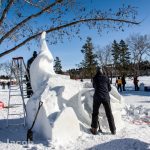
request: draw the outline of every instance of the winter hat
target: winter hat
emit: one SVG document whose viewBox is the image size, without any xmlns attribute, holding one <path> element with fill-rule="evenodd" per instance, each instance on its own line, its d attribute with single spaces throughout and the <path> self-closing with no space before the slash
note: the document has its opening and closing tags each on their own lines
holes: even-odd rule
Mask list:
<svg viewBox="0 0 150 150">
<path fill-rule="evenodd" d="M 33 53 L 33 57 L 36 57 L 37 56 L 37 52 L 35 50 Z"/>
<path fill-rule="evenodd" d="M 98 72 L 102 74 L 103 74 L 103 69 L 101 67 L 97 67 L 96 70 L 97 74 Z"/>
</svg>

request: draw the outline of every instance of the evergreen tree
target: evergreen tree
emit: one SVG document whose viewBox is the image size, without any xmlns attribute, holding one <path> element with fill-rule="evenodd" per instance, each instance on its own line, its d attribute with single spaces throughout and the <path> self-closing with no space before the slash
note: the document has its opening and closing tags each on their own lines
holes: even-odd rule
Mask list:
<svg viewBox="0 0 150 150">
<path fill-rule="evenodd" d="M 61 74 L 62 74 L 62 70 L 61 59 L 60 61 L 59 57 L 55 57 L 57 58 L 54 60 L 55 65 L 54 63 L 54 69 L 56 73 Z"/>
<path fill-rule="evenodd" d="M 112 45 L 112 51 L 113 59 L 116 70 L 119 70 L 117 71 L 121 74 L 119 75 L 126 74 L 129 68 L 130 58 L 130 53 L 128 47 L 128 45 L 122 40 L 118 43 L 114 40 L 113 44 Z"/>
<path fill-rule="evenodd" d="M 120 63 L 120 67 L 121 65 L 120 71 L 122 71 L 122 73 L 126 73 L 128 71 L 130 60 L 130 53 L 128 47 L 128 46 L 122 39 L 119 44 L 120 50 L 120 61 L 119 59 Z"/>
<path fill-rule="evenodd" d="M 112 53 L 114 64 L 116 69 L 118 70 L 120 62 L 119 63 L 120 51 L 119 45 L 116 41 L 115 39 L 112 45 Z"/>
<path fill-rule="evenodd" d="M 97 64 L 96 57 L 97 57 L 96 54 L 93 53 L 94 47 L 92 41 L 93 40 L 89 37 L 88 36 L 85 44 L 84 44 L 81 51 L 84 55 L 84 59 L 80 64 L 80 65 L 85 71 L 85 77 L 89 77 L 92 78 L 95 73 L 96 68 Z"/>
</svg>

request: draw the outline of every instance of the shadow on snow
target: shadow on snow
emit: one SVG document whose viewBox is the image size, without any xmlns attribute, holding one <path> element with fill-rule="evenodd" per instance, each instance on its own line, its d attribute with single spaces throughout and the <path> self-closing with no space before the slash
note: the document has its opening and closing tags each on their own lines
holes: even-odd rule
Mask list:
<svg viewBox="0 0 150 150">
<path fill-rule="evenodd" d="M 128 149 L 133 150 L 149 150 L 150 148 L 150 144 L 136 139 L 128 138 L 124 138 L 126 139 L 119 139 L 113 140 L 109 142 L 97 145 L 92 147 L 88 149 L 85 150 L 130 150 Z"/>
<path fill-rule="evenodd" d="M 19 144 L 23 146 L 25 149 L 27 145 L 26 146 L 27 141 L 26 143 L 27 135 L 27 131 L 28 129 L 26 125 L 25 127 L 22 125 L 17 125 L 19 126 L 15 125 L 16 126 L 12 125 L 7 127 L 6 124 L 7 126 L 6 121 L 6 119 L 2 119 L 1 121 L 0 119 L 0 143 L 4 143 L 11 144 L 11 143 L 15 144 Z M 40 137 L 34 133 L 33 136 L 33 144 L 38 144 L 40 143 L 41 145 L 41 142 L 44 146 L 49 147 L 49 142 L 46 140 L 40 139 Z M 21 118 L 19 119 L 9 119 L 9 122 L 10 124 L 22 122 L 24 120 Z M 34 145 L 33 146 L 29 148 L 31 149 L 28 148 L 28 150 L 32 149 L 36 150 L 36 146 Z"/>
<path fill-rule="evenodd" d="M 150 92 L 146 91 L 148 92 L 142 91 L 134 91 L 126 90 L 128 91 L 119 92 L 121 95 L 126 96 L 133 96 L 131 95 L 136 96 L 136 95 L 139 96 L 150 96 Z"/>
</svg>

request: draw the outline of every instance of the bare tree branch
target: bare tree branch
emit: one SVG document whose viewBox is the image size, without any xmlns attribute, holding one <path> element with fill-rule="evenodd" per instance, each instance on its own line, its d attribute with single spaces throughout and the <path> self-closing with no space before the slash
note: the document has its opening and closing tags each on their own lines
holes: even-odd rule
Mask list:
<svg viewBox="0 0 150 150">
<path fill-rule="evenodd" d="M 140 67 L 140 64 L 144 59 L 146 55 L 147 57 L 150 50 L 150 45 L 149 41 L 150 41 L 149 37 L 146 35 L 134 34 L 130 36 L 127 40 L 130 50 L 132 58 L 132 59 L 134 66 L 135 70 L 134 71 L 139 74 L 140 70 L 139 71 Z"/>
<path fill-rule="evenodd" d="M 59 0 L 60 1 L 56 0 L 54 3 L 50 4 L 50 5 L 39 12 L 32 15 L 28 17 L 19 23 L 4 35 L 0 40 L 0 45 L 3 41 L 4 40 L 5 40 L 9 35 L 15 31 L 21 26 L 30 20 L 37 17 L 42 14 L 49 9 L 56 5 L 56 4 L 62 2 Z"/>
<path fill-rule="evenodd" d="M 0 26 L 3 22 L 4 18 L 5 18 L 7 13 L 15 0 L 10 0 L 10 1 L 4 10 L 0 19 Z"/>
<path fill-rule="evenodd" d="M 24 1 L 34 7 L 36 7 L 40 9 L 44 9 L 43 8 L 36 4 L 35 4 L 28 0 L 26 0 Z M 49 13 L 51 12 L 49 10 L 45 10 Z"/>
<path fill-rule="evenodd" d="M 135 24 L 137 25 L 141 22 L 138 22 L 130 21 L 121 19 L 105 18 L 93 18 L 95 19 L 90 18 L 88 19 L 82 19 L 72 22 L 59 26 L 52 28 L 51 28 L 45 31 L 48 33 L 58 30 L 71 26 L 81 23 L 84 23 L 92 21 L 100 21 L 104 22 L 104 21 L 119 22 L 124 23 Z M 22 46 L 31 40 L 39 36 L 39 34 L 40 36 L 42 32 L 40 32 L 36 34 L 32 36 L 31 36 L 16 46 L 6 51 L 1 53 L 0 56 L 1 57 L 14 51 L 18 48 Z"/>
</svg>

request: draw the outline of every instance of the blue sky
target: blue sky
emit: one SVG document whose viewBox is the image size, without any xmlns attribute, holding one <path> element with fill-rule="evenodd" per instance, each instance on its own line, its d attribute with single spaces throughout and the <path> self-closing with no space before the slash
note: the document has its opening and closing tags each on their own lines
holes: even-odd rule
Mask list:
<svg viewBox="0 0 150 150">
<path fill-rule="evenodd" d="M 146 34 L 150 34 L 149 30 L 150 22 L 150 0 L 90 0 L 93 1 L 92 5 L 86 7 L 88 7 L 99 8 L 105 10 L 110 8 L 115 9 L 116 9 L 124 3 L 125 4 L 130 4 L 137 7 L 138 13 L 138 18 L 141 22 L 142 19 L 143 21 L 141 24 L 137 26 L 127 27 L 124 32 L 120 31 L 111 31 L 108 33 L 105 32 L 105 29 L 102 33 L 101 36 L 97 34 L 96 30 L 93 29 L 91 30 L 84 28 L 81 29 L 82 41 L 78 38 L 73 38 L 70 42 L 69 40 L 65 38 L 63 43 L 58 42 L 56 45 L 48 45 L 54 57 L 58 56 L 61 60 L 63 69 L 64 70 L 71 68 L 76 67 L 75 65 L 80 63 L 82 61 L 83 57 L 82 52 L 81 54 L 81 49 L 84 44 L 88 35 L 92 38 L 93 43 L 95 47 L 99 46 L 102 47 L 113 42 L 113 40 L 121 41 L 119 40 L 124 39 L 125 39 L 131 34 L 135 33 Z M 23 47 L 7 56 L 3 57 L 0 59 L 0 63 L 6 61 L 11 60 L 12 57 L 19 56 L 23 56 L 25 61 L 25 62 L 32 56 L 32 52 L 35 50 L 39 51 L 40 50 L 35 49 L 34 46 L 32 47 L 33 51 L 32 50 L 27 52 L 25 46 L 23 46 Z M 80 2 L 84 3 L 88 0 L 83 0 Z"/>
</svg>

